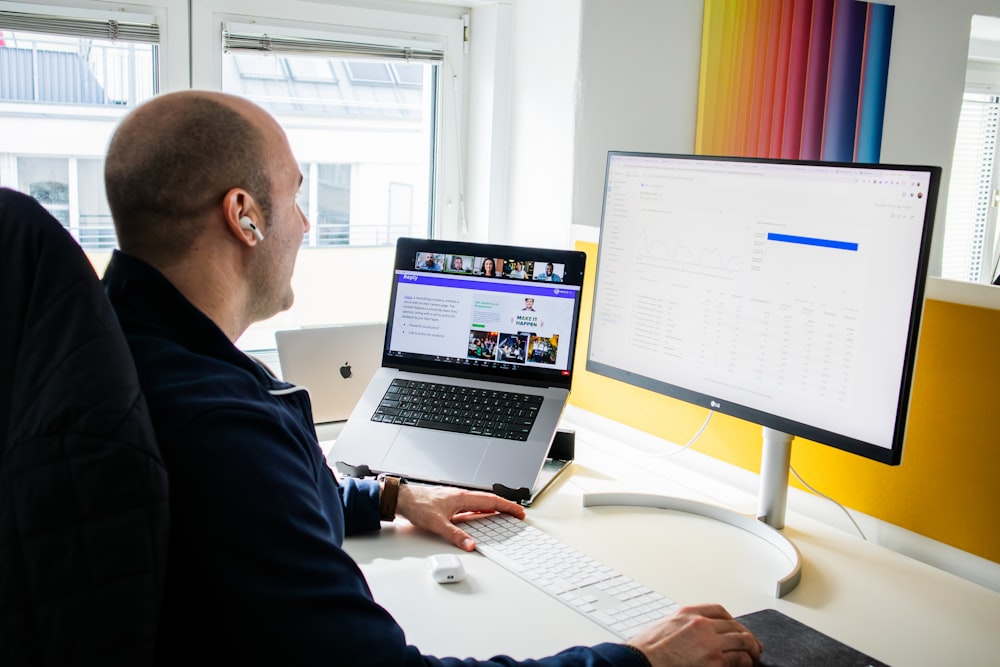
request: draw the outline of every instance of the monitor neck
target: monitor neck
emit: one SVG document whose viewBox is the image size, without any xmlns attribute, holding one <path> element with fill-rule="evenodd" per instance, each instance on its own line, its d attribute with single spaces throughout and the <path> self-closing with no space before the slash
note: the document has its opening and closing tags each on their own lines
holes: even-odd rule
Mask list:
<svg viewBox="0 0 1000 667">
<path fill-rule="evenodd" d="M 791 444 L 794 436 L 766 427 L 762 427 L 763 446 L 761 463 L 757 518 L 774 528 L 779 530 L 784 527 L 787 501 L 790 463 Z"/>
</svg>

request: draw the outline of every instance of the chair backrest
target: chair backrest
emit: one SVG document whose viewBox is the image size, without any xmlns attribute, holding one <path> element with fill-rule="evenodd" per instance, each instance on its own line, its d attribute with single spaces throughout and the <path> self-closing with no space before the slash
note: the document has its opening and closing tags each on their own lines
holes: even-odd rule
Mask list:
<svg viewBox="0 0 1000 667">
<path fill-rule="evenodd" d="M 70 664 L 79 665 L 151 664 L 163 589 L 169 524 L 167 478 L 127 344 L 94 269 L 75 240 L 43 207 L 26 195 L 0 187 L 0 665 Z"/>
</svg>

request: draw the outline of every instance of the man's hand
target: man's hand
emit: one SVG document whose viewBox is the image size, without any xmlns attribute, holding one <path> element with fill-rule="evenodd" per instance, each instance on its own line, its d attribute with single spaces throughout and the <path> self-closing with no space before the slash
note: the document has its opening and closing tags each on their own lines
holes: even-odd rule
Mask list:
<svg viewBox="0 0 1000 667">
<path fill-rule="evenodd" d="M 748 629 L 739 623 L 720 605 L 701 605 L 682 608 L 673 616 L 656 623 L 631 639 L 629 643 L 644 653 L 653 667 L 670 667 L 682 665 L 740 666 L 750 667 L 759 663 L 763 648 L 759 641 Z"/>
<path fill-rule="evenodd" d="M 467 490 L 451 487 L 414 484 L 405 484 L 400 487 L 396 510 L 398 514 L 409 520 L 413 525 L 442 536 L 453 544 L 467 551 L 472 551 L 475 547 L 475 540 L 455 524 L 453 520 L 484 513 L 503 512 L 522 519 L 526 516 L 523 506 L 491 493 Z"/>
</svg>

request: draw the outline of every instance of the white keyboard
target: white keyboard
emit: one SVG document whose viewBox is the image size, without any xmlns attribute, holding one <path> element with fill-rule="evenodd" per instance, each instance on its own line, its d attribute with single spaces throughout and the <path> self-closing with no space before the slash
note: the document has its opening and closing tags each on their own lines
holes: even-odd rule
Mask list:
<svg viewBox="0 0 1000 667">
<path fill-rule="evenodd" d="M 509 515 L 500 514 L 464 522 L 461 527 L 477 541 L 476 549 L 490 559 L 609 630 L 623 640 L 627 640 L 653 621 L 672 614 L 678 607 L 677 603 L 524 522 Z"/>
</svg>

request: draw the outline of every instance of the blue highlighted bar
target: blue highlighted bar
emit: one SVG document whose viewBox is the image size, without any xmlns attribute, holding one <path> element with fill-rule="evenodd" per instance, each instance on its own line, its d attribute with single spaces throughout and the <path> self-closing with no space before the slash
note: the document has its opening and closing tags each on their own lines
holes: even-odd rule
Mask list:
<svg viewBox="0 0 1000 667">
<path fill-rule="evenodd" d="M 852 251 L 858 251 L 859 243 L 800 236 L 772 233 L 768 233 L 767 240 L 788 243 L 808 245 Z"/>
</svg>

